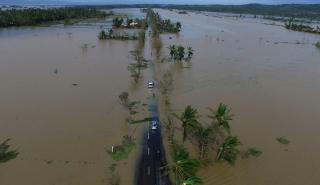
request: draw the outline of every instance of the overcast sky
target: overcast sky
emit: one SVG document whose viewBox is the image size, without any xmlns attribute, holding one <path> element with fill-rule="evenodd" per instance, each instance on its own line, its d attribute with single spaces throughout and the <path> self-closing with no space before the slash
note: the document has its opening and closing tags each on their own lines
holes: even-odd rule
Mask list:
<svg viewBox="0 0 320 185">
<path fill-rule="evenodd" d="M 13 2 L 28 3 L 32 4 L 33 3 L 56 2 L 77 3 L 82 2 L 80 3 L 93 4 L 97 3 L 108 4 L 138 4 L 142 3 L 151 4 L 243 4 L 252 3 L 271 4 L 275 4 L 296 3 L 320 3 L 320 0 L 0 0 L 0 4 L 4 2 L 8 3 Z"/>
</svg>

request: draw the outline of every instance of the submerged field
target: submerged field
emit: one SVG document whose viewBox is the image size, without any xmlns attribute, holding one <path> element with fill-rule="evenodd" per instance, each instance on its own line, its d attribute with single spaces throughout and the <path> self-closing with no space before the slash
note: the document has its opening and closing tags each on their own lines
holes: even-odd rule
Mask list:
<svg viewBox="0 0 320 185">
<path fill-rule="evenodd" d="M 114 162 L 105 150 L 114 145 L 121 144 L 122 135 L 131 134 L 137 138 L 137 146 L 127 160 L 121 161 L 118 167 L 121 178 L 121 184 L 133 184 L 134 173 L 144 124 L 128 125 L 125 120 L 126 113 L 120 105 L 117 98 L 122 91 L 128 91 L 132 99 L 146 103 L 150 94 L 146 89 L 145 84 L 152 74 L 147 70 L 143 73 L 144 77 L 138 85 L 133 84 L 126 66 L 133 60 L 129 56 L 129 52 L 137 47 L 137 41 L 100 41 L 96 38 L 101 24 L 107 27 L 111 25 L 110 20 L 97 23 L 81 23 L 71 26 L 60 26 L 0 29 L 0 82 L 1 86 L 0 107 L 0 142 L 11 137 L 12 148 L 18 148 L 20 155 L 16 159 L 0 165 L 0 185 L 69 185 L 106 184 L 110 174 L 109 167 Z M 183 29 L 178 35 L 172 34 L 161 35 L 162 48 L 161 57 L 168 55 L 167 47 L 171 44 L 180 44 L 192 46 L 195 51 L 191 67 L 185 68 L 175 64 L 157 64 L 159 74 L 162 67 L 170 69 L 174 77 L 174 87 L 171 96 L 171 106 L 174 112 L 178 112 L 188 105 L 194 105 L 205 117 L 208 107 L 214 108 L 221 102 L 230 105 L 235 116 L 232 126 L 234 135 L 239 135 L 244 146 L 258 147 L 263 153 L 260 157 L 247 160 L 238 159 L 234 168 L 220 162 L 202 169 L 199 174 L 207 185 L 249 185 L 253 184 L 264 185 L 313 185 L 320 181 L 317 171 L 320 165 L 318 158 L 320 154 L 319 143 L 320 100 L 318 96 L 320 92 L 320 51 L 313 44 L 320 40 L 320 36 L 309 34 L 289 31 L 279 26 L 267 25 L 264 21 L 251 19 L 217 18 L 194 13 L 182 14 L 166 10 L 156 10 L 163 16 L 182 23 Z M 283 136 L 291 140 L 289 145 L 281 145 L 276 139 Z M 138 9 L 119 11 L 140 17 Z M 141 106 L 140 117 L 146 116 L 147 110 Z"/>
</svg>

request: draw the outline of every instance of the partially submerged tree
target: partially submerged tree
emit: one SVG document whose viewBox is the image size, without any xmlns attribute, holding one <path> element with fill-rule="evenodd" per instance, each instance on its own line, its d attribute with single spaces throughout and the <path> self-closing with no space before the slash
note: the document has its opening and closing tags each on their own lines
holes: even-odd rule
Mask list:
<svg viewBox="0 0 320 185">
<path fill-rule="evenodd" d="M 171 90 L 173 83 L 173 77 L 171 73 L 167 71 L 168 72 L 165 72 L 163 76 L 162 77 L 162 78 L 159 83 L 161 91 L 162 94 L 166 94 L 170 91 L 168 90 Z"/>
<path fill-rule="evenodd" d="M 202 182 L 201 178 L 195 176 L 191 176 L 193 177 L 190 177 L 182 181 L 181 185 L 201 185 L 203 184 L 203 180 Z"/>
<path fill-rule="evenodd" d="M 129 93 L 127 92 L 122 92 L 119 96 L 120 104 L 126 107 L 130 104 L 129 95 Z"/>
<path fill-rule="evenodd" d="M 124 19 L 122 17 L 120 18 L 117 17 L 113 19 L 113 25 L 112 26 L 116 28 L 120 28 L 124 21 Z"/>
<path fill-rule="evenodd" d="M 198 143 L 199 151 L 199 159 L 204 159 L 207 153 L 208 149 L 211 144 L 215 143 L 218 130 L 214 125 L 211 125 L 206 127 L 202 125 L 199 123 L 200 124 L 196 124 L 193 132 L 194 134 L 194 136 Z"/>
<path fill-rule="evenodd" d="M 197 123 L 198 123 L 197 118 L 199 118 L 197 109 L 194 108 L 189 105 L 188 105 L 180 115 L 176 114 L 172 114 L 181 122 L 183 131 L 183 142 L 185 141 L 188 134 L 189 133 L 195 128 Z"/>
<path fill-rule="evenodd" d="M 171 45 L 167 48 L 170 50 L 169 54 L 170 52 L 170 57 L 175 61 L 183 61 L 181 60 L 189 61 L 192 57 L 194 53 L 194 49 L 193 51 L 192 47 L 187 47 L 187 51 L 186 51 L 184 46 L 178 45 Z"/>
<path fill-rule="evenodd" d="M 189 154 L 185 147 L 182 145 L 178 144 L 174 141 L 172 146 L 173 154 L 173 163 L 171 166 L 172 172 L 173 170 L 175 180 L 175 184 L 178 185 L 183 184 L 184 181 L 188 179 L 195 176 L 196 173 L 200 164 L 196 159 L 191 159 L 189 158 Z"/>
<path fill-rule="evenodd" d="M 223 144 L 222 145 L 219 149 L 217 156 L 218 161 L 219 160 L 223 160 L 227 161 L 230 165 L 234 165 L 236 160 L 239 153 L 239 150 L 236 148 L 241 144 L 240 142 L 238 138 L 239 137 L 234 136 L 230 136 L 225 139 Z"/>
<path fill-rule="evenodd" d="M 224 128 L 227 132 L 229 135 L 230 133 L 230 128 L 229 121 L 231 121 L 233 116 L 233 114 L 231 114 L 231 110 L 227 105 L 220 103 L 217 109 L 218 110 L 214 110 L 210 108 L 209 109 L 210 113 L 211 113 L 208 117 L 212 119 L 213 119 L 214 122 L 218 123 L 219 126 Z"/>
<path fill-rule="evenodd" d="M 0 144 L 0 163 L 3 163 L 13 159 L 17 157 L 19 153 L 15 150 L 10 150 L 10 145 L 7 143 L 11 140 L 9 139 L 6 140 Z"/>
</svg>

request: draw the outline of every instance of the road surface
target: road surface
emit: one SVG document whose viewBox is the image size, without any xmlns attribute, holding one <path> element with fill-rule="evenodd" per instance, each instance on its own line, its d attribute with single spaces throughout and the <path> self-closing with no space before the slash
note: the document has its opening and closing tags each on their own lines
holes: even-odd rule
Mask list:
<svg viewBox="0 0 320 185">
<path fill-rule="evenodd" d="M 143 140 L 143 147 L 139 162 L 137 166 L 136 177 L 136 185 L 171 185 L 170 181 L 165 169 L 167 165 L 166 161 L 165 152 L 163 147 L 161 130 L 161 126 L 159 118 L 158 105 L 158 93 L 157 82 L 155 82 L 155 87 L 152 89 L 146 89 L 151 91 L 150 93 L 151 99 L 149 105 L 150 116 L 151 116 L 153 120 L 157 121 L 157 127 L 156 131 L 151 129 L 151 123 L 150 123 L 147 131 L 145 132 Z M 150 28 L 146 31 L 145 48 L 145 58 L 152 59 L 151 34 L 148 35 Z M 152 60 L 149 64 L 149 68 L 155 75 L 155 67 Z M 147 83 L 145 86 L 147 87 Z"/>
</svg>

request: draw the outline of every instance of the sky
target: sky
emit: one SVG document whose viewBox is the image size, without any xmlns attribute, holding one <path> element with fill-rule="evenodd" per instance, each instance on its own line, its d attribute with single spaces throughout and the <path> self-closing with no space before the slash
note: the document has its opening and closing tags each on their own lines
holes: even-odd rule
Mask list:
<svg viewBox="0 0 320 185">
<path fill-rule="evenodd" d="M 0 0 L 0 4 L 4 3 L 9 4 L 14 3 L 12 4 L 19 3 L 28 4 L 41 3 L 45 4 L 50 3 L 74 3 L 95 4 L 246 4 L 251 3 L 270 4 L 274 4 L 303 3 L 315 3 L 320 4 L 320 0 Z"/>
</svg>

